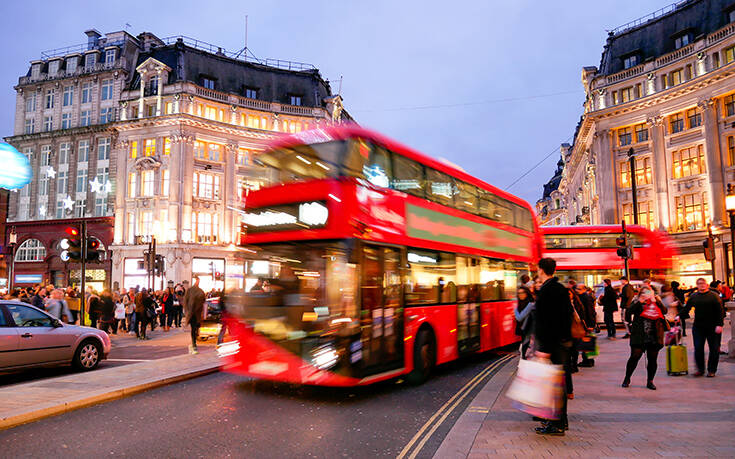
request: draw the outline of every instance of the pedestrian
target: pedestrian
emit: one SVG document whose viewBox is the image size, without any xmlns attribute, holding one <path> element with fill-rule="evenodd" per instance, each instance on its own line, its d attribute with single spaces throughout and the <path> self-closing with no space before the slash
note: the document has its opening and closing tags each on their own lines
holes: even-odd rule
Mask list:
<svg viewBox="0 0 735 459">
<path fill-rule="evenodd" d="M 161 302 L 162 308 L 162 315 L 165 319 L 163 325 L 164 332 L 168 332 L 170 328 L 174 321 L 175 312 L 174 307 L 174 301 L 175 295 L 172 287 L 168 286 L 166 290 L 162 294 Z"/>
<path fill-rule="evenodd" d="M 104 290 L 99 297 L 100 308 L 99 321 L 99 328 L 108 333 L 116 334 L 117 326 L 115 319 L 115 305 L 113 301 L 112 296 L 109 290 Z"/>
<path fill-rule="evenodd" d="M 626 276 L 621 276 L 620 279 L 621 284 L 620 301 L 620 313 L 626 332 L 622 339 L 626 339 L 630 337 L 630 324 L 624 319 L 627 315 L 626 310 L 631 304 L 635 295 L 634 289 L 630 284 Z M 650 285 L 650 280 L 646 279 L 644 282 L 651 290 L 655 292 Z"/>
<path fill-rule="evenodd" d="M 88 289 L 88 295 L 87 302 L 88 308 L 90 324 L 91 327 L 96 328 L 98 327 L 98 321 L 101 315 L 102 311 L 102 305 L 98 296 L 90 289 Z"/>
<path fill-rule="evenodd" d="M 517 306 L 515 310 L 516 327 L 515 334 L 521 337 L 521 358 L 526 360 L 528 350 L 530 347 L 533 334 L 534 324 L 534 299 L 530 289 L 524 285 L 520 285 L 517 291 Z"/>
<path fill-rule="evenodd" d="M 576 292 L 583 306 L 583 310 L 584 314 L 581 317 L 586 325 L 588 333 L 589 332 L 593 331 L 596 324 L 596 316 L 594 296 L 589 293 L 585 285 L 579 282 L 576 286 Z M 582 362 L 578 364 L 575 356 L 575 366 L 584 367 L 594 367 L 594 360 L 589 358 L 585 352 L 582 352 Z"/>
<path fill-rule="evenodd" d="M 657 356 L 664 343 L 664 336 L 666 329 L 666 308 L 656 296 L 651 288 L 643 286 L 637 300 L 632 303 L 626 310 L 626 321 L 632 321 L 630 343 L 631 353 L 626 366 L 626 372 L 622 387 L 627 388 L 630 384 L 630 379 L 640 359 L 645 351 L 647 359 L 647 389 L 656 390 L 653 380 L 657 370 Z"/>
<path fill-rule="evenodd" d="M 680 288 L 680 283 L 676 281 L 671 282 L 672 291 L 674 295 L 678 301 L 679 309 L 678 314 L 679 322 L 682 332 L 682 336 L 686 337 L 686 320 L 689 316 L 684 307 L 686 303 L 685 299 L 685 295 L 686 291 Z"/>
<path fill-rule="evenodd" d="M 603 282 L 605 286 L 603 294 L 600 297 L 599 301 L 603 308 L 604 321 L 607 331 L 607 337 L 611 340 L 615 340 L 616 332 L 615 324 L 613 315 L 618 309 L 617 295 L 611 284 L 611 279 L 604 279 Z"/>
<path fill-rule="evenodd" d="M 576 280 L 570 278 L 567 281 L 567 287 L 569 296 L 573 307 L 583 326 L 585 331 L 587 331 L 586 323 L 584 320 L 585 314 L 584 305 L 576 291 L 577 284 Z M 578 348 L 580 339 L 573 339 L 569 354 L 570 361 L 569 364 L 571 374 L 579 372 L 577 361 L 578 363 L 579 353 Z M 570 398 L 573 398 L 573 387 L 570 382 L 567 388 L 567 393 Z"/>
<path fill-rule="evenodd" d="M 181 323 L 183 316 L 183 312 L 184 298 L 186 290 L 182 284 L 177 284 L 174 290 L 175 297 L 174 298 L 174 312 L 175 310 L 174 319 L 174 324 L 177 328 L 181 328 Z"/>
<path fill-rule="evenodd" d="M 137 338 L 141 340 L 149 339 L 146 335 L 146 329 L 148 325 L 148 311 L 146 311 L 147 307 L 150 303 L 150 299 L 146 290 L 142 289 L 135 297 L 136 332 Z"/>
<path fill-rule="evenodd" d="M 565 366 L 565 378 L 572 379 L 568 371 L 569 353 L 571 342 L 572 306 L 568 291 L 558 280 L 554 275 L 556 267 L 556 261 L 550 258 L 543 258 L 538 261 L 539 279 L 542 283 L 537 295 L 535 305 L 536 322 L 535 331 L 536 356 L 542 359 L 550 359 L 551 363 Z M 563 436 L 568 427 L 566 387 L 562 393 L 560 416 L 558 420 L 552 420 L 535 429 L 537 434 Z"/>
<path fill-rule="evenodd" d="M 113 301 L 115 305 L 115 311 L 114 315 L 115 323 L 114 328 L 121 331 L 125 332 L 127 331 L 126 324 L 126 315 L 125 306 L 122 301 L 122 297 L 118 291 L 114 291 L 112 297 Z"/>
<path fill-rule="evenodd" d="M 192 344 L 188 347 L 191 354 L 198 354 L 197 341 L 199 329 L 201 323 L 204 304 L 206 299 L 205 294 L 199 286 L 200 279 L 195 274 L 194 279 L 194 283 L 186 292 L 184 300 L 184 305 L 186 312 L 186 320 L 191 329 L 191 340 Z"/>
<path fill-rule="evenodd" d="M 61 289 L 52 290 L 51 298 L 46 306 L 47 312 L 64 323 L 72 323 L 73 317 L 67 303 L 64 299 L 64 293 Z"/>
<path fill-rule="evenodd" d="M 46 297 L 46 290 L 42 288 L 37 288 L 34 293 L 30 300 L 30 304 L 40 309 L 44 310 L 45 303 Z"/>
<path fill-rule="evenodd" d="M 690 295 L 684 310 L 688 314 L 691 309 L 695 308 L 695 315 L 692 330 L 694 345 L 694 355 L 697 371 L 693 376 L 702 376 L 705 370 L 704 357 L 704 346 L 706 341 L 709 348 L 709 355 L 707 363 L 707 377 L 714 377 L 717 371 L 722 330 L 724 323 L 724 309 L 720 298 L 707 284 L 706 279 L 700 278 L 696 282 L 697 290 Z"/>
</svg>

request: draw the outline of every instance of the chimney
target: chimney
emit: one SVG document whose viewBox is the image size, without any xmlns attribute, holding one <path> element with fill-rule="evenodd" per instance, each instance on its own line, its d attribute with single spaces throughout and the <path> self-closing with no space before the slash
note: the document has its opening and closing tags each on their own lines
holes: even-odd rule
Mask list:
<svg viewBox="0 0 735 459">
<path fill-rule="evenodd" d="M 87 35 L 88 39 L 88 50 L 90 50 L 96 48 L 100 37 L 101 37 L 101 34 L 95 29 L 90 29 L 84 32 Z"/>
</svg>

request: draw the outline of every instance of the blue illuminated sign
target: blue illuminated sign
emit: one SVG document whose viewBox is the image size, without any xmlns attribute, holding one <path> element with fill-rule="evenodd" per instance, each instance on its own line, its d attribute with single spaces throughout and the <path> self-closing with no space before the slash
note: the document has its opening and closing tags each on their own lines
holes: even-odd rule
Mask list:
<svg viewBox="0 0 735 459">
<path fill-rule="evenodd" d="M 22 188 L 31 181 L 32 175 L 32 170 L 28 158 L 19 152 L 12 146 L 6 143 L 0 142 L 0 163 L 2 166 L 0 169 L 0 188 L 10 189 L 9 190 Z"/>
<path fill-rule="evenodd" d="M 16 274 L 15 277 L 15 284 L 31 284 L 42 283 L 43 279 L 43 274 Z"/>
</svg>

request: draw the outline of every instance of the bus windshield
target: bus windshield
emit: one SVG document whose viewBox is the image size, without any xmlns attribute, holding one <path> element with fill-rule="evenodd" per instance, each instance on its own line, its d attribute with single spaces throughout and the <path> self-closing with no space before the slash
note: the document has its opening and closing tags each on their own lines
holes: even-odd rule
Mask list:
<svg viewBox="0 0 735 459">
<path fill-rule="evenodd" d="M 310 336 L 317 336 L 336 325 L 352 323 L 357 317 L 355 296 L 356 278 L 356 265 L 349 263 L 349 253 L 348 244 L 341 242 L 323 243 L 286 243 L 263 246 L 254 260 L 249 261 L 245 290 L 240 301 L 234 302 L 231 312 L 252 324 L 255 331 L 277 341 L 296 340 Z"/>
<path fill-rule="evenodd" d="M 298 145 L 293 147 L 276 149 L 259 155 L 257 160 L 264 165 L 273 169 L 276 175 L 276 183 L 287 183 L 337 177 L 340 172 L 340 164 L 348 141 L 330 141 L 328 142 L 305 145 Z"/>
</svg>

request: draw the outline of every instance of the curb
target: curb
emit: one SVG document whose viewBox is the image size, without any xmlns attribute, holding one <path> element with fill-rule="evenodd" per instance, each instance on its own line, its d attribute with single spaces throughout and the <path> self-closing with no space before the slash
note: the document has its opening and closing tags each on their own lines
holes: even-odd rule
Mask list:
<svg viewBox="0 0 735 459">
<path fill-rule="evenodd" d="M 221 369 L 219 364 L 210 366 L 189 372 L 163 377 L 157 380 L 140 383 L 132 386 L 107 390 L 75 400 L 51 405 L 47 404 L 43 407 L 34 407 L 29 411 L 13 415 L 0 419 L 0 431 L 42 419 L 98 404 L 116 400 L 152 389 L 217 372 Z"/>
<path fill-rule="evenodd" d="M 432 457 L 436 459 L 457 458 L 468 458 L 476 437 L 482 426 L 486 417 L 500 396 L 504 393 L 516 370 L 519 357 L 517 356 L 504 363 L 501 367 L 487 382 L 477 394 L 457 420 Z"/>
</svg>

